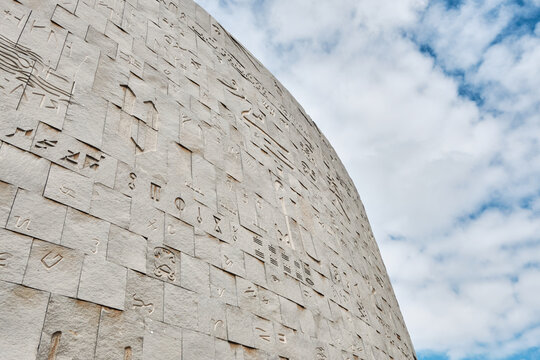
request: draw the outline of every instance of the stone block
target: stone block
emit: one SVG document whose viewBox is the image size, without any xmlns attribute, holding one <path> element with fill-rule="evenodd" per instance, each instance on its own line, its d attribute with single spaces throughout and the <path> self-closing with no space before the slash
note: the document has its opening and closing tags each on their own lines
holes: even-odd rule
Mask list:
<svg viewBox="0 0 540 360">
<path fill-rule="evenodd" d="M 136 271 L 128 270 L 126 293 L 126 302 L 125 309 L 130 309 L 135 311 L 143 318 L 150 318 L 159 321 L 163 321 L 164 283 L 158 280 L 144 275 Z"/>
<path fill-rule="evenodd" d="M 117 309 L 123 310 L 125 301 L 127 269 L 124 267 L 97 257 L 85 256 L 81 274 L 79 287 L 77 297 L 80 299 Z"/>
<path fill-rule="evenodd" d="M 29 360 L 35 360 L 40 340 L 41 332 L 47 308 L 49 297 L 49 293 L 10 283 L 0 281 L 0 317 L 2 320 L 2 325 L 0 328 L 0 349 L 2 349 L 2 357 L 6 359 Z"/>
<path fill-rule="evenodd" d="M 209 266 L 206 262 L 182 253 L 181 256 L 181 286 L 200 294 L 210 296 Z"/>
<path fill-rule="evenodd" d="M 46 199 L 35 193 L 23 190 L 18 190 L 6 228 L 27 235 L 55 243 L 60 243 L 66 212 L 66 207 L 50 200 Z"/>
<path fill-rule="evenodd" d="M 3 143 L 0 148 L 0 180 L 20 187 L 24 189 L 39 193 L 43 191 L 47 178 L 50 166 L 50 162 L 45 159 L 25 151 L 19 149 L 7 143 Z"/>
<path fill-rule="evenodd" d="M 90 212 L 93 215 L 99 218 L 106 220 L 119 226 L 125 228 L 129 227 L 130 215 L 131 199 L 125 195 L 100 184 L 95 184 L 93 191 Z"/>
<path fill-rule="evenodd" d="M 50 199 L 85 212 L 89 211 L 92 196 L 92 192 L 94 181 L 91 179 L 67 169 L 54 164 L 52 164 L 45 189 L 44 196 Z"/>
<path fill-rule="evenodd" d="M 11 211 L 12 205 L 16 195 L 17 191 L 17 187 L 4 182 L 0 182 L 0 226 L 3 227 L 5 226 Z"/>
<path fill-rule="evenodd" d="M 166 283 L 165 285 L 164 306 L 164 322 L 187 329 L 197 330 L 199 326 L 198 324 L 199 310 L 199 296 L 195 293 L 186 289 Z"/>
<path fill-rule="evenodd" d="M 147 243 L 145 238 L 115 225 L 111 225 L 109 235 L 107 253 L 107 260 L 114 262 L 118 264 L 138 271 L 142 273 L 146 273 L 146 259 Z"/>
<path fill-rule="evenodd" d="M 145 328 L 143 344 L 143 360 L 160 360 L 164 359 L 171 360 L 182 360 L 182 353 L 183 349 L 182 342 L 182 329 L 157 321 L 147 319 L 145 322 Z"/>
<path fill-rule="evenodd" d="M 170 215 L 165 215 L 165 226 L 164 245 L 168 246 L 172 248 L 180 251 L 191 256 L 195 256 L 194 235 L 194 231 L 192 226 Z"/>
<path fill-rule="evenodd" d="M 106 308 L 102 308 L 95 355 L 95 360 L 121 359 L 142 360 L 143 351 L 144 325 L 135 314 L 125 311 L 126 312 Z"/>
<path fill-rule="evenodd" d="M 76 297 L 83 260 L 83 255 L 81 252 L 47 242 L 35 239 L 33 243 L 23 281 L 24 285 L 58 294 L 72 297 Z"/>
<path fill-rule="evenodd" d="M 214 338 L 204 334 L 189 330 L 184 330 L 183 335 L 183 358 L 188 359 L 209 360 L 213 360 L 215 352 L 214 345 Z"/>
<path fill-rule="evenodd" d="M 110 224 L 107 222 L 71 208 L 68 208 L 63 232 L 61 240 L 61 245 L 78 250 L 88 255 L 95 255 L 104 259 L 106 256 L 108 239 Z"/>
<path fill-rule="evenodd" d="M 15 283 L 20 283 L 22 282 L 28 259 L 32 242 L 32 238 L 0 228 L 0 280 L 9 281 Z"/>
<path fill-rule="evenodd" d="M 49 302 L 41 336 L 41 340 L 36 359 L 44 360 L 70 358 L 92 359 L 94 355 L 100 318 L 101 307 L 95 304 L 58 295 L 52 295 Z"/>
</svg>

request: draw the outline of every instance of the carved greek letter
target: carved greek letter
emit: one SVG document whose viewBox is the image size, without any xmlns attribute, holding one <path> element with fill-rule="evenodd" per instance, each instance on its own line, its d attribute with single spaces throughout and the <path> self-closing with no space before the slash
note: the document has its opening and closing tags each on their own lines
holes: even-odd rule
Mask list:
<svg viewBox="0 0 540 360">
<path fill-rule="evenodd" d="M 151 182 L 150 195 L 151 199 L 156 201 L 160 201 L 161 188 L 162 187 L 156 184 L 152 183 Z"/>
</svg>

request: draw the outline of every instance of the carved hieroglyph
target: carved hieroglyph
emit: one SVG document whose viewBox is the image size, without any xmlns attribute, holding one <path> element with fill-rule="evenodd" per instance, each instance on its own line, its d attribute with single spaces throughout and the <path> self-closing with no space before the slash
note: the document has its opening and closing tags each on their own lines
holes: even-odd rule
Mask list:
<svg viewBox="0 0 540 360">
<path fill-rule="evenodd" d="M 162 359 L 273 359 L 415 359 L 414 351 L 357 191 L 328 141 L 285 88 L 207 13 L 190 0 L 4 0 L 0 2 L 0 278 L 0 358 L 8 360 L 41 359 Z"/>
</svg>

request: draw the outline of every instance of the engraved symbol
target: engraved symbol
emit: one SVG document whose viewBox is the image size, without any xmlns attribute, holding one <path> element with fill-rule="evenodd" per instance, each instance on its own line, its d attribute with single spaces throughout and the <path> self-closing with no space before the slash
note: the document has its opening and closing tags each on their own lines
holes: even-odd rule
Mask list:
<svg viewBox="0 0 540 360">
<path fill-rule="evenodd" d="M 222 320 L 218 320 L 212 319 L 214 322 L 214 331 L 216 331 L 218 327 L 224 326 L 224 322 Z"/>
<path fill-rule="evenodd" d="M 154 267 L 155 265 L 154 274 L 158 277 L 162 277 L 166 276 L 170 281 L 175 281 L 176 277 L 176 258 L 175 254 L 171 251 L 165 248 L 161 247 L 154 248 Z"/>
<path fill-rule="evenodd" d="M 157 219 L 153 219 L 149 221 L 149 226 L 148 224 L 147 228 L 151 228 L 152 232 L 153 231 L 157 229 L 156 222 L 157 224 Z"/>
<path fill-rule="evenodd" d="M 73 198 L 75 197 L 75 191 L 67 187 L 63 186 L 62 186 L 59 188 L 62 193 Z"/>
<path fill-rule="evenodd" d="M 221 228 L 220 230 L 219 224 L 221 221 L 222 220 L 218 217 L 214 215 L 215 226 L 214 230 L 218 233 L 222 233 Z"/>
<path fill-rule="evenodd" d="M 158 184 L 151 183 L 150 196 L 152 200 L 158 201 L 160 200 L 161 186 L 157 185 Z"/>
<path fill-rule="evenodd" d="M 325 349 L 322 347 L 317 347 L 316 350 L 317 353 L 316 354 L 317 358 L 315 359 L 319 360 L 323 360 L 327 359 L 327 357 L 325 353 Z"/>
<path fill-rule="evenodd" d="M 197 221 L 199 224 L 202 223 L 203 220 L 201 216 L 201 210 L 199 206 L 198 208 L 198 212 Z"/>
<path fill-rule="evenodd" d="M 98 250 L 98 245 L 99 247 L 100 241 L 98 239 L 94 238 L 93 240 L 95 244 L 94 245 L 94 249 L 91 250 L 91 251 L 93 254 L 97 254 Z"/>
<path fill-rule="evenodd" d="M 254 288 L 250 286 L 243 292 L 249 297 L 256 298 L 257 296 L 257 294 Z"/>
<path fill-rule="evenodd" d="M 264 333 L 263 334 L 259 334 L 259 337 L 263 340 L 268 342 L 272 341 L 270 339 L 270 336 L 266 334 L 266 330 L 263 329 L 259 327 L 256 327 L 255 329 L 260 331 Z"/>
<path fill-rule="evenodd" d="M 35 146 L 37 148 L 41 148 L 46 149 L 49 147 L 55 147 L 58 142 L 57 140 L 50 140 L 44 139 L 42 140 L 37 142 Z"/>
<path fill-rule="evenodd" d="M 15 223 L 16 228 L 22 229 L 23 227 L 27 230 L 25 231 L 31 231 L 31 229 L 29 227 L 31 222 L 30 218 L 27 218 L 23 219 L 23 218 L 19 216 L 15 216 L 16 220 L 17 218 L 16 225 Z"/>
<path fill-rule="evenodd" d="M 61 336 L 61 331 L 56 331 L 58 332 L 53 333 L 51 337 L 51 341 L 50 348 L 48 355 L 47 360 L 55 360 L 56 358 L 57 351 Z"/>
<path fill-rule="evenodd" d="M 25 136 L 30 136 L 33 131 L 33 129 L 25 129 L 18 127 L 17 126 L 15 130 L 13 133 L 5 135 L 7 136 L 5 137 L 12 137 L 16 135 L 17 134 L 21 133 Z"/>
<path fill-rule="evenodd" d="M 86 155 L 85 160 L 83 165 L 83 169 L 88 167 L 94 170 L 96 170 L 99 166 L 99 164 L 100 160 L 104 159 L 106 157 L 102 155 L 101 154 L 99 159 L 89 155 Z"/>
<path fill-rule="evenodd" d="M 63 256 L 57 253 L 55 254 L 57 255 L 52 256 L 52 251 L 51 251 L 45 255 L 41 260 L 42 263 L 49 269 L 53 267 L 59 263 L 63 258 Z"/>
<path fill-rule="evenodd" d="M 5 267 L 8 265 L 8 261 L 13 255 L 7 252 L 0 252 L 0 267 Z"/>
<path fill-rule="evenodd" d="M 135 180 L 137 179 L 137 175 L 133 172 L 129 174 L 129 176 L 132 180 L 129 182 L 128 187 L 132 190 L 136 189 L 135 188 Z"/>
<path fill-rule="evenodd" d="M 233 261 L 226 255 L 224 255 L 225 261 L 225 265 L 227 266 L 231 266 L 233 265 Z"/>
<path fill-rule="evenodd" d="M 233 235 L 232 238 L 234 242 L 235 240 L 235 243 L 238 239 L 237 233 L 239 229 L 235 224 L 232 224 Z"/>
<path fill-rule="evenodd" d="M 149 314 L 152 314 L 154 311 L 154 305 L 151 303 L 146 304 L 142 299 L 138 298 L 136 298 L 136 294 L 133 294 L 133 308 L 139 308 L 147 310 Z"/>
<path fill-rule="evenodd" d="M 129 347 L 125 347 L 124 352 L 124 359 L 122 360 L 132 360 L 132 348 L 128 346 Z"/>
<path fill-rule="evenodd" d="M 278 333 L 277 336 L 278 336 L 278 340 L 282 343 L 287 343 L 286 335 L 283 333 Z"/>
<path fill-rule="evenodd" d="M 173 225 L 169 224 L 171 225 L 168 225 L 167 229 L 168 233 L 172 235 L 176 233 L 176 231 Z"/>
<path fill-rule="evenodd" d="M 223 297 L 224 294 L 226 289 L 222 288 L 218 288 L 216 289 L 219 297 Z"/>
<path fill-rule="evenodd" d="M 80 153 L 81 152 L 76 152 L 76 153 L 70 150 L 68 150 L 68 152 L 69 154 L 61 158 L 61 160 L 65 160 L 69 162 L 74 164 L 78 164 L 78 160 Z"/>
<path fill-rule="evenodd" d="M 183 199 L 181 197 L 177 197 L 175 200 L 175 204 L 176 208 L 180 211 L 183 211 L 185 207 L 185 203 Z"/>
</svg>

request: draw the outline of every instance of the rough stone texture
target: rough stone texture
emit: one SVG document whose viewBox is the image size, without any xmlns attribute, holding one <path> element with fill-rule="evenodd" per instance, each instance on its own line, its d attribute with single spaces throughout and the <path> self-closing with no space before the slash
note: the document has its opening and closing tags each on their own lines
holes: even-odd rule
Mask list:
<svg viewBox="0 0 540 360">
<path fill-rule="evenodd" d="M 8 360 L 32 359 L 221 360 L 415 359 L 414 351 L 358 193 L 331 146 L 294 98 L 254 57 L 192 0 L 7 0 L 0 2 L 0 112 L 0 358 Z"/>
</svg>

